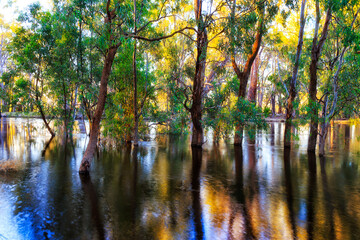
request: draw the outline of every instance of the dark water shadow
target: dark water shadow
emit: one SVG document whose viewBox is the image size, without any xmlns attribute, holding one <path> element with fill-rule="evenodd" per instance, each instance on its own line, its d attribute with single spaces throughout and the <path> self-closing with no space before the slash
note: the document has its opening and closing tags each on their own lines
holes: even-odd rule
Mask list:
<svg viewBox="0 0 360 240">
<path fill-rule="evenodd" d="M 191 182 L 192 204 L 193 215 L 195 228 L 195 238 L 198 239 L 203 239 L 204 237 L 204 233 L 202 219 L 201 193 L 200 190 L 201 190 L 200 175 L 202 163 L 202 148 L 192 147 L 192 161 Z"/>
<path fill-rule="evenodd" d="M 236 200 L 240 205 L 240 211 L 244 219 L 244 225 L 245 239 L 256 239 L 255 237 L 253 228 L 251 224 L 251 215 L 247 206 L 246 199 L 244 184 L 244 162 L 243 151 L 242 146 L 234 146 L 235 166 L 235 185 L 234 196 Z M 235 218 L 238 212 L 236 208 L 234 208 L 231 214 L 230 219 L 230 224 L 231 228 L 230 235 L 233 240 L 233 232 L 234 230 L 232 226 Z"/>
<path fill-rule="evenodd" d="M 52 135 L 50 139 L 46 142 L 44 147 L 41 153 L 41 156 L 44 157 L 46 153 L 46 152 L 54 138 L 56 137 Z"/>
<path fill-rule="evenodd" d="M 329 228 L 327 232 L 328 234 L 327 239 L 334 239 L 336 238 L 335 234 L 334 215 L 334 208 L 332 202 L 332 198 L 331 194 L 329 190 L 327 173 L 326 172 L 326 158 L 323 156 L 321 156 L 320 159 L 321 175 L 321 179 L 323 191 L 324 193 L 325 211 L 327 222 L 327 226 L 328 224 Z"/>
<path fill-rule="evenodd" d="M 273 146 L 275 145 L 275 127 L 274 123 L 271 123 L 270 126 L 270 145 Z"/>
<path fill-rule="evenodd" d="M 308 173 L 307 194 L 306 204 L 307 220 L 307 229 L 308 239 L 314 239 L 315 227 L 314 229 L 315 223 L 315 214 L 316 210 L 315 207 L 316 194 L 317 186 L 317 172 L 316 167 L 317 169 L 316 158 L 316 153 L 314 152 L 308 152 Z"/>
<path fill-rule="evenodd" d="M 105 239 L 105 233 L 103 219 L 100 210 L 100 206 L 98 196 L 94 186 L 91 180 L 91 179 L 90 175 L 80 175 L 81 182 L 82 188 L 85 194 L 85 195 L 89 201 L 91 210 L 91 218 L 96 230 L 97 235 L 95 239 L 99 239 L 101 240 Z"/>
</svg>

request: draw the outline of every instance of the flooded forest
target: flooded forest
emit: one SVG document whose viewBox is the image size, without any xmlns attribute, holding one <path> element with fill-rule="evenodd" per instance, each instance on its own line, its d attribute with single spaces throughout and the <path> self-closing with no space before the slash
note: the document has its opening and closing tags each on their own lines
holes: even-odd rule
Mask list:
<svg viewBox="0 0 360 240">
<path fill-rule="evenodd" d="M 0 0 L 0 239 L 254 239 L 360 239 L 360 146 L 360 1 L 356 0 L 273 0 L 157 0 L 32 0 L 28 1 Z"/>
</svg>

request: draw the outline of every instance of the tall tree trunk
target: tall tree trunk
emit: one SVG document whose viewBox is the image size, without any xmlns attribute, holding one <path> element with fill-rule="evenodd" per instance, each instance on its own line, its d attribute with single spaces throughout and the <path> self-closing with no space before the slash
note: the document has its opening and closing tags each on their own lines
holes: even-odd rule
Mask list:
<svg viewBox="0 0 360 240">
<path fill-rule="evenodd" d="M 193 83 L 192 98 L 192 106 L 190 109 L 191 117 L 193 125 L 192 141 L 191 144 L 193 146 L 201 147 L 203 143 L 203 129 L 201 121 L 202 121 L 202 98 L 204 86 L 205 74 L 206 62 L 208 42 L 207 30 L 202 16 L 202 0 L 199 0 L 194 3 L 195 14 L 197 23 L 197 41 L 196 39 L 197 55 L 196 61 L 195 74 Z"/>
<path fill-rule="evenodd" d="M 55 133 L 51 128 L 47 120 L 46 121 L 46 117 L 43 111 L 41 104 L 37 104 L 37 106 L 39 109 L 40 114 L 43 121 L 47 130 L 48 130 L 52 137 L 56 136 L 55 135 Z"/>
<path fill-rule="evenodd" d="M 134 43 L 133 62 L 133 86 L 134 94 L 133 98 L 134 122 L 134 143 L 133 141 L 134 146 L 138 146 L 138 124 L 139 118 L 138 114 L 137 97 L 137 70 L 136 63 L 137 45 L 137 41 L 138 40 L 134 39 Z M 133 0 L 134 10 L 134 31 L 137 32 L 137 17 L 136 4 L 136 0 Z"/>
<path fill-rule="evenodd" d="M 254 66 L 252 69 L 251 74 L 250 81 L 250 85 L 247 100 L 248 98 L 248 101 L 256 103 L 257 89 L 258 78 L 258 74 L 260 62 L 260 58 L 262 50 L 261 50 L 255 59 Z"/>
<path fill-rule="evenodd" d="M 101 119 L 105 106 L 106 99 L 107 95 L 107 88 L 108 82 L 112 67 L 113 62 L 117 51 L 121 43 L 120 41 L 119 43 L 114 45 L 110 45 L 107 49 L 105 54 L 104 65 L 101 77 L 99 93 L 97 104 L 91 128 L 89 140 L 86 150 L 83 156 L 79 171 L 80 174 L 87 174 L 90 168 L 90 164 L 96 149 L 98 138 L 100 131 L 100 125 Z M 113 44 L 114 38 L 112 34 L 112 27 L 111 29 L 112 20 L 116 15 L 115 8 L 111 11 L 109 10 L 110 6 L 110 0 L 107 1 L 106 9 L 107 15 L 104 20 L 104 23 L 107 28 L 107 32 L 109 39 L 109 44 Z"/>
<path fill-rule="evenodd" d="M 310 125 L 310 133 L 308 141 L 308 151 L 313 152 L 316 150 L 316 144 L 318 132 L 318 124 L 317 91 L 317 65 L 320 58 L 321 51 L 327 37 L 328 32 L 328 28 L 331 20 L 331 5 L 327 11 L 326 17 L 321 35 L 319 42 L 317 41 L 318 37 L 318 32 L 320 21 L 320 12 L 319 1 L 317 0 L 316 3 L 316 16 L 315 31 L 312 46 L 311 54 L 310 75 L 309 92 L 310 120 L 311 118 Z"/>
<path fill-rule="evenodd" d="M 300 17 L 300 25 L 298 43 L 292 77 L 290 83 L 289 96 L 287 100 L 286 113 L 285 129 L 284 138 L 284 147 L 289 147 L 290 149 L 291 143 L 291 131 L 293 115 L 294 110 L 293 107 L 293 103 L 296 97 L 297 93 L 296 87 L 298 71 L 300 63 L 300 58 L 302 50 L 303 42 L 304 29 L 305 25 L 305 10 L 306 0 L 302 0 L 301 6 Z"/>
<path fill-rule="evenodd" d="M 93 120 L 91 128 L 89 141 L 80 166 L 79 173 L 83 173 L 85 174 L 89 172 L 90 164 L 94 154 L 97 145 L 98 137 L 100 130 L 100 123 L 103 112 L 105 105 L 107 94 L 107 87 L 108 81 L 111 71 L 112 64 L 118 48 L 118 46 L 112 46 L 108 49 L 104 63 L 104 67 L 102 73 L 98 101 Z"/>
</svg>

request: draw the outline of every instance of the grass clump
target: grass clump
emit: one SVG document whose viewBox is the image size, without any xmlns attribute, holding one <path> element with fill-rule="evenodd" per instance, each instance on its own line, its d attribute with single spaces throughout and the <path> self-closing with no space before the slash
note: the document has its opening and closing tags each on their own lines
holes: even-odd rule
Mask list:
<svg viewBox="0 0 360 240">
<path fill-rule="evenodd" d="M 0 173 L 15 172 L 16 172 L 20 171 L 24 169 L 24 163 L 19 160 L 14 160 L 8 159 L 10 160 L 0 160 Z"/>
</svg>

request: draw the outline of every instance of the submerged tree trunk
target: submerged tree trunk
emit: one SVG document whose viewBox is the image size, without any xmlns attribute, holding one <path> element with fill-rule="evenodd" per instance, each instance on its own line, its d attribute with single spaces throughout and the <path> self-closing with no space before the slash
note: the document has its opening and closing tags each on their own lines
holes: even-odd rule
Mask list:
<svg viewBox="0 0 360 240">
<path fill-rule="evenodd" d="M 112 31 L 112 21 L 116 16 L 115 8 L 110 12 L 110 0 L 107 1 L 106 10 L 107 14 L 104 20 L 104 24 L 106 27 L 107 33 L 106 33 L 109 38 L 109 46 L 106 50 L 105 54 L 104 65 L 102 72 L 100 84 L 99 94 L 96 108 L 94 116 L 93 116 L 91 128 L 89 140 L 86 150 L 83 156 L 79 170 L 79 173 L 83 174 L 87 174 L 90 168 L 90 164 L 96 149 L 98 138 L 100 131 L 100 125 L 101 119 L 105 106 L 106 99 L 107 95 L 107 88 L 108 82 L 112 67 L 113 62 L 117 51 L 121 43 L 113 44 L 114 38 Z"/>
<path fill-rule="evenodd" d="M 305 10 L 306 0 L 302 0 L 301 6 L 300 19 L 300 23 L 299 36 L 297 49 L 293 71 L 292 77 L 290 83 L 289 95 L 287 100 L 286 113 L 285 129 L 284 138 L 284 147 L 289 147 L 290 149 L 291 143 L 291 131 L 293 115 L 294 110 L 293 107 L 293 103 L 296 97 L 297 93 L 296 87 L 298 71 L 300 63 L 300 58 L 302 50 L 303 42 L 304 29 L 305 25 Z"/>
<path fill-rule="evenodd" d="M 321 51 L 327 37 L 328 32 L 328 28 L 331 20 L 331 5 L 327 11 L 326 17 L 321 35 L 319 42 L 317 41 L 318 37 L 318 32 L 320 21 L 320 12 L 319 1 L 317 0 L 316 3 L 316 18 L 315 31 L 312 45 L 311 56 L 310 72 L 309 95 L 309 104 L 310 108 L 309 112 L 311 121 L 310 122 L 310 133 L 308 141 L 308 151 L 314 152 L 316 149 L 316 144 L 318 132 L 318 113 L 317 102 L 318 104 L 317 97 L 317 65 L 320 58 Z"/>
<path fill-rule="evenodd" d="M 107 87 L 108 81 L 111 71 L 112 64 L 118 48 L 118 46 L 111 46 L 108 50 L 104 63 L 104 67 L 102 73 L 100 85 L 100 89 L 99 94 L 97 106 L 95 112 L 92 123 L 89 142 L 83 157 L 80 167 L 79 172 L 82 173 L 88 173 L 89 171 L 91 160 L 95 151 L 97 145 L 98 137 L 100 130 L 100 123 L 104 108 L 107 95 Z"/>
</svg>

